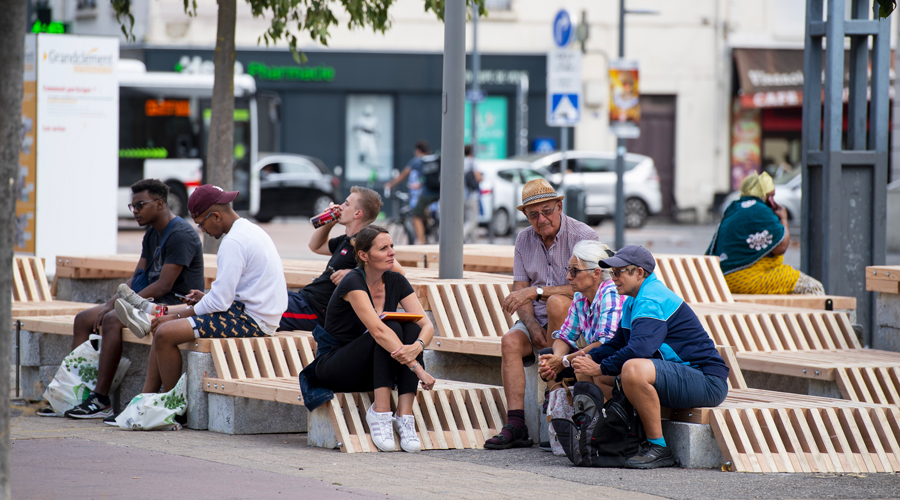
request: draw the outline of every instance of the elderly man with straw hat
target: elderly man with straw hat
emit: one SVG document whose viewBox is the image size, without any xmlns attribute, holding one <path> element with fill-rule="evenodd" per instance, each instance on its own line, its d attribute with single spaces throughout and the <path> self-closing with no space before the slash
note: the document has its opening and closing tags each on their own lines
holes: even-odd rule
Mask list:
<svg viewBox="0 0 900 500">
<path fill-rule="evenodd" d="M 519 320 L 502 338 L 501 344 L 503 384 L 508 406 L 508 419 L 500 434 L 488 440 L 484 447 L 490 449 L 505 449 L 532 446 L 532 442 L 525 424 L 524 411 L 525 380 L 524 367 L 534 364 L 539 350 L 553 345 L 550 333 L 561 328 L 572 301 L 573 291 L 566 277 L 568 263 L 576 243 L 583 240 L 599 240 L 597 233 L 588 226 L 561 213 L 563 196 L 558 194 L 546 179 L 535 179 L 525 184 L 522 193 L 522 204 L 516 208 L 523 211 L 531 226 L 519 233 L 515 245 L 513 290 L 504 301 L 503 308 L 509 314 L 517 313 Z"/>
</svg>

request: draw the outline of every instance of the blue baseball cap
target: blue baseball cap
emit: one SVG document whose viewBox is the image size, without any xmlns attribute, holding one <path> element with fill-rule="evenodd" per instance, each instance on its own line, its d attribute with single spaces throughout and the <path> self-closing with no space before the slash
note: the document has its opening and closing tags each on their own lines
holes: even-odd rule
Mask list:
<svg viewBox="0 0 900 500">
<path fill-rule="evenodd" d="M 630 265 L 635 265 L 642 268 L 649 274 L 653 272 L 656 266 L 655 260 L 651 253 L 642 246 L 634 245 L 628 245 L 618 250 L 615 255 L 606 259 L 602 260 L 598 263 L 601 268 L 607 268 L 614 267 L 621 268 Z"/>
</svg>

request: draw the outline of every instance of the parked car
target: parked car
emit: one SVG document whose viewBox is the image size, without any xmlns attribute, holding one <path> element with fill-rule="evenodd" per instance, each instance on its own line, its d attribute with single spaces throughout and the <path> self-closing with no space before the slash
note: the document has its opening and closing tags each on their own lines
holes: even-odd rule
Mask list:
<svg viewBox="0 0 900 500">
<path fill-rule="evenodd" d="M 576 150 L 565 153 L 567 165 L 564 184 L 560 168 L 563 156 L 561 152 L 542 153 L 513 158 L 529 163 L 558 185 L 577 186 L 585 191 L 585 212 L 591 225 L 599 223 L 605 218 L 615 217 L 616 189 L 615 152 L 581 151 Z M 625 199 L 625 217 L 626 227 L 635 228 L 643 226 L 649 216 L 660 212 L 662 208 L 662 198 L 659 179 L 653 159 L 647 156 L 629 153 L 625 157 L 624 191 Z"/>
<path fill-rule="evenodd" d="M 265 157 L 251 168 L 251 189 L 250 214 L 259 222 L 269 222 L 276 216 L 311 216 L 322 212 L 340 196 L 340 181 L 320 159 L 304 155 L 278 154 Z"/>
<path fill-rule="evenodd" d="M 791 172 L 787 172 L 777 178 L 773 179 L 775 186 L 775 192 L 774 196 L 775 202 L 782 206 L 786 209 L 789 221 L 799 221 L 801 214 L 802 186 L 802 179 L 800 168 L 796 168 Z M 724 211 L 736 200 L 740 199 L 740 191 L 734 191 L 724 198 L 720 210 L 720 215 L 724 215 Z"/>
<path fill-rule="evenodd" d="M 516 224 L 526 220 L 524 214 L 515 208 L 521 204 L 521 193 L 523 185 L 530 180 L 547 177 L 533 168 L 529 162 L 506 160 L 478 160 L 476 165 L 483 176 L 480 186 L 481 190 L 481 202 L 482 212 L 479 219 L 480 225 L 492 224 L 496 235 L 501 236 L 509 234 Z M 547 179 L 556 187 L 552 180 Z"/>
</svg>

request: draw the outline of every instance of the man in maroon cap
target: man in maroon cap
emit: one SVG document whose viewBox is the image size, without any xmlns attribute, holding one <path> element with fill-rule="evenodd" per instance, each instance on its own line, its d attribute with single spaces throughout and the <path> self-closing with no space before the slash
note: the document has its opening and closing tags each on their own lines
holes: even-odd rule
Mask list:
<svg viewBox="0 0 900 500">
<path fill-rule="evenodd" d="M 238 215 L 229 204 L 239 194 L 235 191 L 227 192 L 214 185 L 203 185 L 192 193 L 188 202 L 188 212 L 201 230 L 222 241 L 217 256 L 217 276 L 208 294 L 193 289 L 188 296 L 189 307 L 180 309 L 170 309 L 169 314 L 153 319 L 151 329 L 154 334 L 150 362 L 143 392 L 157 392 L 161 385 L 165 391 L 171 390 L 181 376 L 182 358 L 177 345 L 200 338 L 257 337 L 274 334 L 287 304 L 287 288 L 281 259 L 270 236 L 259 227 Z"/>
</svg>

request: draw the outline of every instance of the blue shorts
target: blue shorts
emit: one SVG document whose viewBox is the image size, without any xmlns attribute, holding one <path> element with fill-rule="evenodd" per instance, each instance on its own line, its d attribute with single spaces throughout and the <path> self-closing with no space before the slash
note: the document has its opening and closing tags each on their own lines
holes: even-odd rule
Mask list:
<svg viewBox="0 0 900 500">
<path fill-rule="evenodd" d="M 288 308 L 283 314 L 280 323 L 279 330 L 284 331 L 310 331 L 314 330 L 316 326 L 324 326 L 324 318 L 320 319 L 311 305 L 303 294 L 299 292 L 288 292 Z"/>
<path fill-rule="evenodd" d="M 684 409 L 698 407 L 715 407 L 722 403 L 726 398 L 728 391 L 727 381 L 719 376 L 706 374 L 697 369 L 686 365 L 659 359 L 652 359 L 656 370 L 656 381 L 654 386 L 658 394 L 661 406 L 673 409 Z"/>
</svg>

